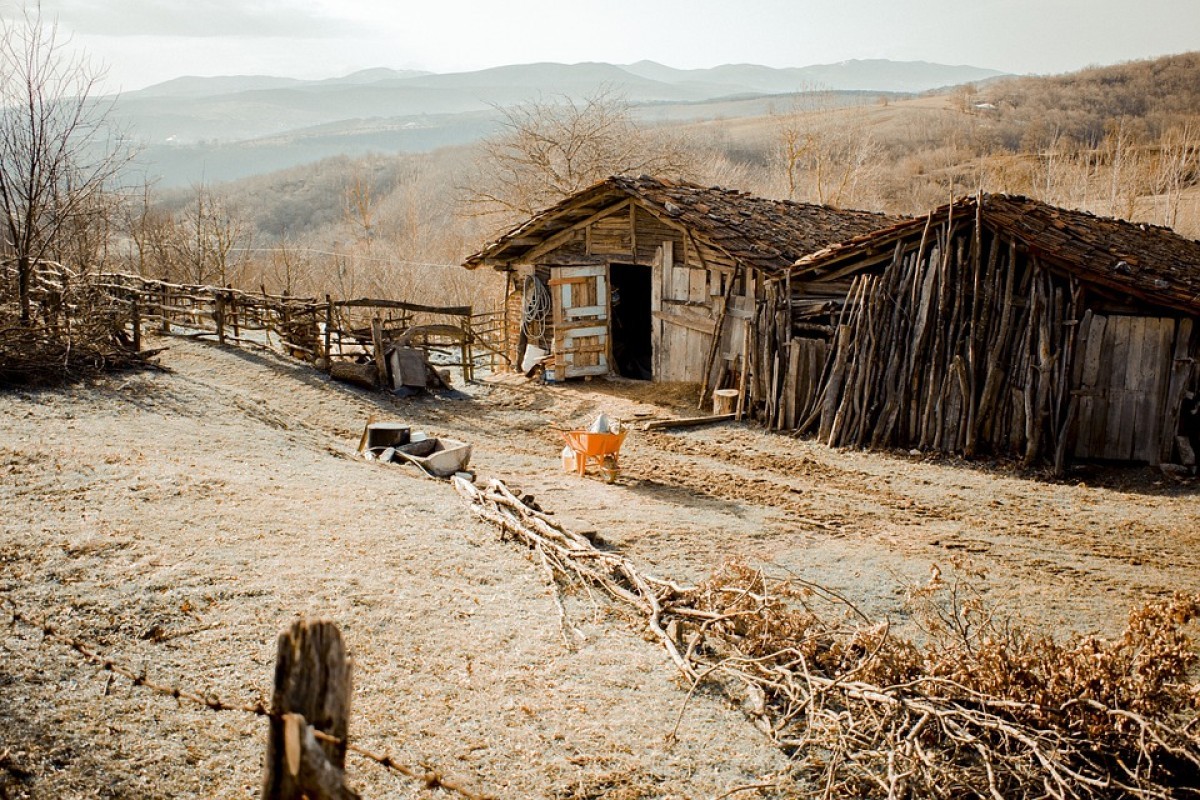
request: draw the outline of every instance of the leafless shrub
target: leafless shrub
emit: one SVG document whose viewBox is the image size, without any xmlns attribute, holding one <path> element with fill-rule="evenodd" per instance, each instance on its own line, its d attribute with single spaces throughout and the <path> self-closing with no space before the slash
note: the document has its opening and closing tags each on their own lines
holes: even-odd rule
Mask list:
<svg viewBox="0 0 1200 800">
<path fill-rule="evenodd" d="M 0 265 L 0 387 L 51 385 L 73 381 L 113 370 L 148 366 L 145 356 L 133 349 L 125 331 L 130 312 L 129 304 L 121 302 L 87 276 L 81 276 L 57 263 L 40 261 L 31 273 L 28 300 L 30 319 L 22 320 L 16 264 L 10 261 Z"/>
</svg>

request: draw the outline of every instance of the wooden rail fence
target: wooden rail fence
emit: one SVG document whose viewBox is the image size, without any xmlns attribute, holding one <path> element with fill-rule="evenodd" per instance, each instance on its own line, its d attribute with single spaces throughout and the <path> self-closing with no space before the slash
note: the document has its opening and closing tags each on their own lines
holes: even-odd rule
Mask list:
<svg viewBox="0 0 1200 800">
<path fill-rule="evenodd" d="M 249 292 L 230 287 L 176 283 L 125 273 L 105 273 L 96 277 L 97 285 L 128 306 L 127 328 L 134 347 L 140 351 L 145 330 L 213 338 L 223 345 L 258 346 L 276 349 L 330 372 L 336 363 L 378 364 L 381 375 L 386 369 L 383 360 L 386 349 L 393 344 L 421 348 L 428 354 L 439 353 L 438 366 L 460 367 L 465 381 L 474 381 L 477 364 L 485 358 L 491 369 L 507 358 L 502 313 L 494 310 L 476 313 L 471 306 L 435 306 L 376 298 L 336 299 L 327 294 L 324 299 Z"/>
</svg>

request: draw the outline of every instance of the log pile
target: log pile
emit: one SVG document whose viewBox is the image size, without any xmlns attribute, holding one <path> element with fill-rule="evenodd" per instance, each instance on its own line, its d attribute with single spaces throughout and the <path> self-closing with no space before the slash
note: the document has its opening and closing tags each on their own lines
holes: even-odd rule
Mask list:
<svg viewBox="0 0 1200 800">
<path fill-rule="evenodd" d="M 997 618 L 966 582 L 946 581 L 935 571 L 929 583 L 910 592 L 915 615 L 925 629 L 922 643 L 894 636 L 886 623 L 874 623 L 838 594 L 796 578 L 773 579 L 744 565 L 728 564 L 699 586 L 685 587 L 647 576 L 620 553 L 598 550 L 587 538 L 570 531 L 495 480 L 483 489 L 456 478 L 454 484 L 479 516 L 534 552 L 555 585 L 564 638 L 572 642 L 562 592 L 578 585 L 638 610 L 694 692 L 705 686 L 735 695 L 752 721 L 791 757 L 791 769 L 751 788 L 775 789 L 778 795 L 830 798 L 1164 798 L 1200 794 L 1200 719 L 1194 673 L 1198 655 L 1185 627 L 1200 614 L 1200 595 L 1181 595 L 1133 611 L 1126 633 L 1113 641 L 1082 635 L 1059 642 Z"/>
</svg>

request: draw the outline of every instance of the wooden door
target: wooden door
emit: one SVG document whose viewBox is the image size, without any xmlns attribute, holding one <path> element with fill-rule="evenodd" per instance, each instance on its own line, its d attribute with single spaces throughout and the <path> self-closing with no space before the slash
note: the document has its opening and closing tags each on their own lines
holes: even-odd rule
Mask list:
<svg viewBox="0 0 1200 800">
<path fill-rule="evenodd" d="M 610 309 L 609 277 L 607 265 L 552 267 L 549 284 L 552 296 L 554 333 L 553 348 L 555 378 L 559 380 L 590 375 L 606 375 L 610 372 L 609 361 L 610 333 L 609 325 Z"/>
<path fill-rule="evenodd" d="M 1078 351 L 1075 360 L 1075 393 L 1079 399 L 1079 412 L 1076 422 L 1073 455 L 1081 457 L 1157 463 L 1163 434 L 1163 424 L 1172 369 L 1172 346 L 1175 340 L 1176 320 L 1167 318 L 1089 314 L 1080 326 Z"/>
</svg>

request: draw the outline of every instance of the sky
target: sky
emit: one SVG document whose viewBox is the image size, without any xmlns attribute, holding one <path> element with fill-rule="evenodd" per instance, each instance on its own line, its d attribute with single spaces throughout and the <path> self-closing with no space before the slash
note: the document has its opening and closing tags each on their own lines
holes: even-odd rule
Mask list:
<svg viewBox="0 0 1200 800">
<path fill-rule="evenodd" d="M 106 71 L 106 88 L 129 91 L 183 75 L 272 75 L 311 79 L 333 77 L 372 67 L 454 72 L 515 63 L 604 61 L 623 64 L 648 59 L 679 68 L 708 67 L 726 63 L 754 63 L 783 68 L 870 58 L 965 64 L 1016 73 L 1046 74 L 1200 49 L 1200 0 L 603 0 L 314 0 L 42 0 L 43 16 L 58 19 L 59 31 Z M 0 14 L 11 17 L 22 5 L 12 0 L 0 0 Z"/>
</svg>

